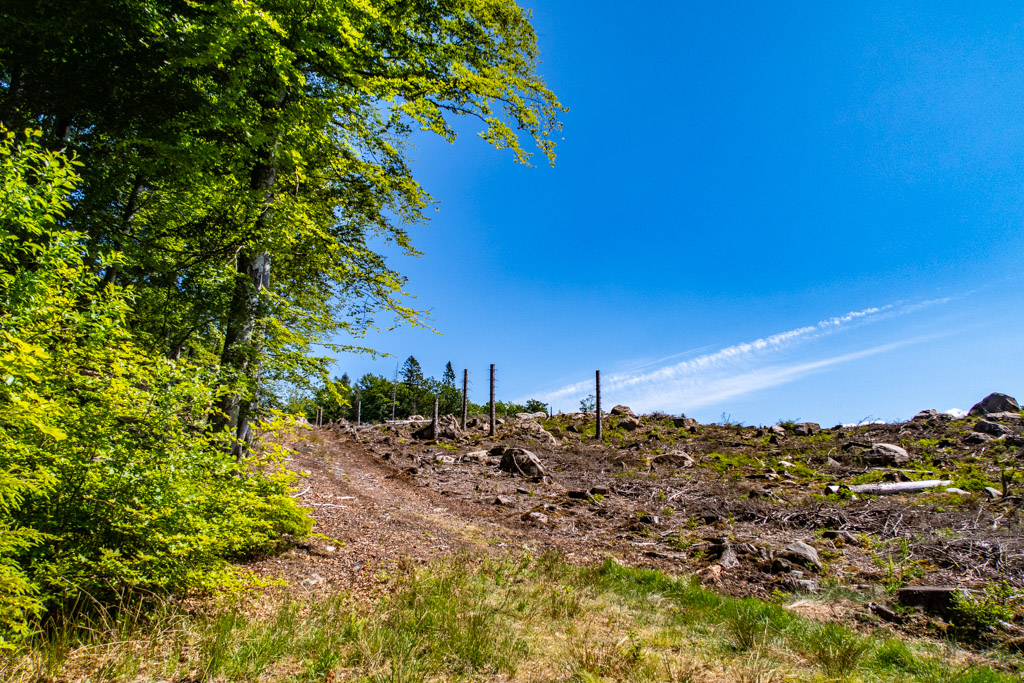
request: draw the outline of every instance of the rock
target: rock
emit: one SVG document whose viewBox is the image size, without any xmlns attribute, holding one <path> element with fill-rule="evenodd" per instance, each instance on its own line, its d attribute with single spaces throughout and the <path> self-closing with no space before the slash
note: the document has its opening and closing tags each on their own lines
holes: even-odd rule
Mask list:
<svg viewBox="0 0 1024 683">
<path fill-rule="evenodd" d="M 970 445 L 977 445 L 996 440 L 996 437 L 989 434 L 978 432 L 972 432 L 962 439 L 964 443 Z"/>
<path fill-rule="evenodd" d="M 626 416 L 635 417 L 635 415 L 631 409 L 627 406 L 623 405 L 616 405 L 611 409 L 610 414 L 617 416 Z"/>
<path fill-rule="evenodd" d="M 953 487 L 945 488 L 945 492 L 958 495 L 970 495 L 969 492 L 959 488 Z"/>
<path fill-rule="evenodd" d="M 736 567 L 740 565 L 740 562 L 735 551 L 731 545 L 725 544 L 719 553 L 718 562 L 724 569 L 728 569 Z"/>
<path fill-rule="evenodd" d="M 516 493 L 522 495 L 529 495 L 533 492 L 527 489 L 522 487 L 518 487 L 516 490 Z"/>
<path fill-rule="evenodd" d="M 631 416 L 628 416 L 618 422 L 618 426 L 628 431 L 634 431 L 640 427 L 641 423 L 639 419 Z"/>
<path fill-rule="evenodd" d="M 652 526 L 660 526 L 660 521 L 659 517 L 655 515 L 651 515 L 647 514 L 639 517 L 639 521 L 643 524 L 646 524 Z"/>
<path fill-rule="evenodd" d="M 468 453 L 463 456 L 463 460 L 469 462 L 474 462 L 482 464 L 490 464 L 492 458 L 485 449 Z"/>
<path fill-rule="evenodd" d="M 984 419 L 980 419 L 974 428 L 976 432 L 983 433 L 998 437 L 1006 434 L 1008 430 L 999 423 Z"/>
<path fill-rule="evenodd" d="M 927 586 L 914 586 L 899 589 L 896 595 L 897 601 L 905 606 L 920 607 L 926 612 L 942 616 L 948 614 L 955 605 L 958 597 L 966 597 L 967 593 L 962 589 L 951 587 Z"/>
<path fill-rule="evenodd" d="M 816 593 L 820 591 L 820 586 L 817 580 L 811 579 L 805 579 L 793 577 L 786 577 L 785 582 L 786 587 L 793 592 Z"/>
<path fill-rule="evenodd" d="M 455 463 L 455 458 L 451 456 L 445 455 L 437 455 L 434 459 L 434 463 L 441 464 L 450 465 Z"/>
<path fill-rule="evenodd" d="M 1020 407 L 1016 399 L 1005 394 L 999 393 L 992 393 L 973 406 L 968 413 L 969 416 L 980 416 L 1003 412 L 1020 412 Z"/>
<path fill-rule="evenodd" d="M 793 568 L 789 562 L 781 558 L 777 558 L 773 560 L 769 571 L 773 574 L 784 574 L 790 572 Z"/>
<path fill-rule="evenodd" d="M 819 433 L 821 429 L 819 424 L 810 422 L 796 424 L 794 427 L 794 434 L 797 436 L 810 436 Z"/>
<path fill-rule="evenodd" d="M 778 556 L 791 562 L 808 568 L 812 568 L 816 570 L 821 570 L 822 566 L 817 552 L 815 548 L 801 541 L 795 541 L 788 546 Z"/>
<path fill-rule="evenodd" d="M 407 419 L 407 420 L 412 421 L 421 421 L 425 419 L 423 416 L 416 414 L 412 415 L 410 415 Z"/>
<path fill-rule="evenodd" d="M 524 412 L 522 413 L 516 413 L 515 417 L 518 419 L 523 420 L 542 419 L 547 418 L 547 414 L 544 412 L 538 412 L 528 413 Z"/>
<path fill-rule="evenodd" d="M 422 440 L 435 438 L 440 439 L 457 440 L 462 438 L 463 433 L 458 420 L 454 415 L 446 414 L 438 418 L 437 435 L 434 434 L 432 425 L 428 424 L 412 433 L 413 438 Z"/>
<path fill-rule="evenodd" d="M 773 426 L 767 427 L 766 431 L 771 434 L 777 436 L 781 438 L 786 436 L 786 430 L 779 425 L 771 425 Z"/>
<path fill-rule="evenodd" d="M 524 514 L 521 518 L 523 521 L 539 525 L 548 524 L 548 516 L 540 512 L 531 511 Z"/>
<path fill-rule="evenodd" d="M 882 465 L 886 466 L 903 465 L 910 461 L 910 457 L 907 451 L 901 447 L 893 444 L 878 443 L 872 445 L 870 449 L 864 454 L 864 458 L 870 463 Z"/>
<path fill-rule="evenodd" d="M 933 409 L 928 409 L 919 412 L 915 414 L 911 421 L 919 421 L 928 420 L 936 417 L 938 414 L 937 410 Z"/>
<path fill-rule="evenodd" d="M 679 417 L 677 418 L 673 418 L 673 425 L 678 428 L 684 429 L 692 427 L 697 427 L 699 423 L 696 419 L 683 417 Z"/>
<path fill-rule="evenodd" d="M 844 543 L 849 544 L 856 544 L 857 542 L 854 536 L 847 531 L 841 530 L 826 530 L 823 534 L 823 538 L 833 540 L 840 540 Z"/>
<path fill-rule="evenodd" d="M 586 491 L 575 490 L 567 491 L 567 496 L 571 499 L 580 499 L 585 500 L 589 498 L 589 493 Z"/>
<path fill-rule="evenodd" d="M 985 487 L 984 491 L 990 499 L 995 500 L 1002 498 L 1002 492 L 999 490 L 992 487 Z"/>
<path fill-rule="evenodd" d="M 494 500 L 492 504 L 502 506 L 507 506 L 512 505 L 512 500 L 506 497 L 502 496 L 497 496 Z"/>
<path fill-rule="evenodd" d="M 990 420 L 1020 423 L 1024 421 L 1024 417 L 1018 412 L 998 412 L 994 413 L 990 413 L 986 418 Z"/>
<path fill-rule="evenodd" d="M 509 448 L 498 446 L 490 450 L 490 455 L 500 455 L 501 459 L 499 465 L 500 470 L 510 473 L 533 477 L 543 477 L 545 472 L 538 457 L 530 451 L 520 448 Z"/>
<path fill-rule="evenodd" d="M 611 489 L 606 486 L 592 486 L 589 492 L 592 495 L 600 495 L 605 496 L 611 494 Z"/>
<path fill-rule="evenodd" d="M 327 581 L 321 575 L 317 574 L 312 574 L 300 580 L 301 585 L 305 587 L 313 587 L 324 583 Z"/>
</svg>

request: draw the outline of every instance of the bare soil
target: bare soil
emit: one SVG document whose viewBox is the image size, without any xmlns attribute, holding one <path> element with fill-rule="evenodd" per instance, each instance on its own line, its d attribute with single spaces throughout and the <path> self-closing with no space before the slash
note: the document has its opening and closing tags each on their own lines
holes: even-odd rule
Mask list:
<svg viewBox="0 0 1024 683">
<path fill-rule="evenodd" d="M 904 585 L 957 586 L 988 596 L 999 582 L 1018 595 L 1024 593 L 1024 541 L 1018 485 L 1009 480 L 1004 497 L 984 492 L 983 484 L 1003 491 L 1003 481 L 1020 466 L 1021 421 L 1004 418 L 1005 437 L 989 442 L 976 436 L 977 419 L 925 416 L 906 423 L 837 427 L 799 436 L 791 424 L 780 436 L 764 428 L 734 425 L 682 425 L 679 419 L 661 415 L 641 416 L 638 427 L 624 416 L 608 416 L 603 443 L 595 441 L 592 414 L 506 420 L 490 438 L 483 419 L 458 438 L 421 441 L 411 435 L 420 425 L 334 425 L 301 431 L 287 443 L 294 450 L 290 467 L 305 474 L 295 493 L 311 510 L 319 536 L 250 566 L 260 577 L 282 577 L 302 591 L 351 590 L 369 594 L 380 588 L 394 563 L 496 553 L 557 551 L 580 563 L 612 556 L 625 563 L 698 576 L 704 583 L 730 595 L 767 598 L 777 591 L 834 591 L 843 587 L 861 597 L 844 603 L 846 617 L 865 621 L 894 620 L 906 629 L 943 628 L 942 616 L 901 607 L 895 590 Z M 921 493 L 885 496 L 826 495 L 828 485 L 923 479 L 951 480 L 953 484 Z M 531 478 L 500 471 L 494 447 L 524 447 L 540 457 L 546 476 Z M 822 567 L 801 566 L 786 549 L 797 540 L 816 548 Z M 885 464 L 870 449 L 880 443 L 899 445 L 909 453 L 909 462 Z M 999 639 L 1011 643 L 1022 634 L 1020 616 L 1000 627 Z M 831 539 L 825 531 L 848 532 Z"/>
</svg>

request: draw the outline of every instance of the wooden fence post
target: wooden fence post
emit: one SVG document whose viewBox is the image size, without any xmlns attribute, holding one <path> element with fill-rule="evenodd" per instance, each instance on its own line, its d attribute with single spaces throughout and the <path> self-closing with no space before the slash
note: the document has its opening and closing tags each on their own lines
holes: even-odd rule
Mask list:
<svg viewBox="0 0 1024 683">
<path fill-rule="evenodd" d="M 600 371 L 596 370 L 596 391 L 595 395 L 596 425 L 596 438 L 599 442 L 602 438 L 602 424 L 601 401 L 601 394 Z"/>
<path fill-rule="evenodd" d="M 489 412 L 490 421 L 489 432 L 489 436 L 494 436 L 496 427 L 495 402 L 495 364 L 490 364 L 490 389 Z"/>
<path fill-rule="evenodd" d="M 433 413 L 431 427 L 431 438 L 437 441 L 439 429 L 438 419 L 439 405 L 439 399 L 435 396 L 433 404 Z"/>
<path fill-rule="evenodd" d="M 464 369 L 463 387 L 462 396 L 462 415 L 461 426 L 464 431 L 467 425 L 468 407 L 468 369 Z"/>
</svg>

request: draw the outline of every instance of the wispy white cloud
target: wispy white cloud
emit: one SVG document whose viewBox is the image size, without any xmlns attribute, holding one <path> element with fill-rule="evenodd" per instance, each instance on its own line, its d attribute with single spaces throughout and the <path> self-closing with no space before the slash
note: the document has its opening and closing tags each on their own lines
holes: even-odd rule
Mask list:
<svg viewBox="0 0 1024 683">
<path fill-rule="evenodd" d="M 833 366 L 920 342 L 925 338 L 908 339 L 812 361 L 779 362 L 777 358 L 783 352 L 815 339 L 821 338 L 855 326 L 910 312 L 946 301 L 937 300 L 909 305 L 898 303 L 851 312 L 823 320 L 817 323 L 731 346 L 686 360 L 643 371 L 639 369 L 617 373 L 602 378 L 602 388 L 605 393 L 642 411 L 684 407 L 689 410 L 786 383 Z M 589 380 L 570 384 L 541 395 L 541 399 L 553 405 L 572 403 L 593 392 L 593 381 Z"/>
</svg>

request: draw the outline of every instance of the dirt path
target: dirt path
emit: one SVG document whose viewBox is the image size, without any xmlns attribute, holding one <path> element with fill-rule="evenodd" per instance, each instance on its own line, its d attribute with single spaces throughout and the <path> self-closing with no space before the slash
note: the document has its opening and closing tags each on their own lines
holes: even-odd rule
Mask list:
<svg viewBox="0 0 1024 683">
<path fill-rule="evenodd" d="M 292 469 L 308 474 L 298 487 L 302 504 L 309 507 L 316 522 L 315 532 L 332 540 L 317 538 L 279 556 L 255 562 L 249 567 L 263 578 L 286 578 L 292 586 L 308 589 L 372 589 L 392 565 L 405 559 L 421 561 L 467 553 L 475 554 L 519 548 L 534 550 L 548 543 L 535 539 L 509 523 L 508 515 L 496 512 L 494 506 L 460 497 L 421 481 L 406 468 L 383 461 L 366 446 L 348 436 L 322 432 L 288 444 L 297 451 L 288 464 Z"/>
</svg>

